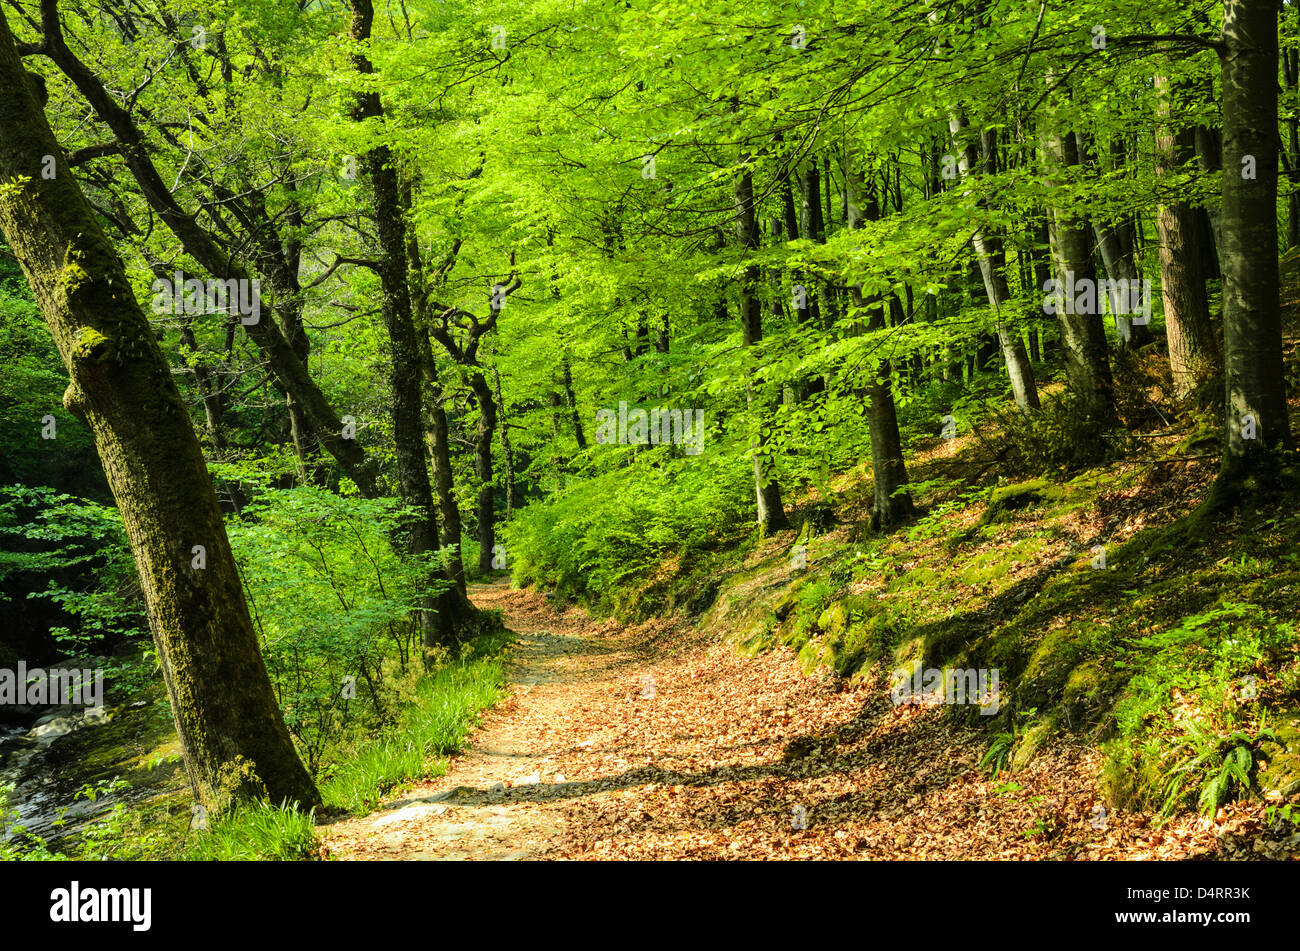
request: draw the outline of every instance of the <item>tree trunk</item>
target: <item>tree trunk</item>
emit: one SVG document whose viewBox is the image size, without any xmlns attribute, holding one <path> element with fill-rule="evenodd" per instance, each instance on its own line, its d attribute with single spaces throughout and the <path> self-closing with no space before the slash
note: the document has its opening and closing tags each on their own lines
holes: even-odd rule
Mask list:
<svg viewBox="0 0 1300 951">
<path fill-rule="evenodd" d="M 987 298 L 994 315 L 997 341 L 1004 358 L 1017 407 L 1024 414 L 1039 408 L 1040 402 L 1030 360 L 1018 332 L 1003 324 L 1002 313 L 1011 296 L 1005 273 L 1005 256 L 1000 237 L 986 233 L 977 228 L 971 240 Z M 959 113 L 953 113 L 950 119 L 950 130 L 959 146 L 959 168 L 963 181 L 970 177 L 976 158 L 973 144 L 961 149 L 959 138 L 967 125 Z"/>
<path fill-rule="evenodd" d="M 1123 281 L 1122 287 L 1132 288 L 1134 282 L 1143 279 L 1134 261 L 1133 218 L 1127 215 L 1109 223 L 1093 218 L 1092 224 L 1095 240 L 1106 274 L 1111 281 Z M 1136 323 L 1130 315 L 1112 314 L 1121 346 L 1142 347 L 1154 339 L 1147 323 Z M 1124 135 L 1120 134 L 1112 138 L 1111 156 L 1116 171 L 1127 165 L 1128 149 Z M 1090 138 L 1080 137 L 1081 153 L 1092 149 Z M 1087 165 L 1099 165 L 1096 157 L 1081 156 Z"/>
<path fill-rule="evenodd" d="M 200 802 L 212 814 L 261 795 L 314 808 L 321 797 L 297 755 L 277 705 L 257 641 L 210 478 L 186 410 L 145 315 L 137 305 L 122 264 L 70 173 L 38 100 L 37 85 L 23 69 L 4 13 L 0 10 L 0 85 L 8 91 L 0 102 L 0 178 L 10 183 L 0 193 L 0 228 L 22 267 L 70 375 L 63 403 L 89 427 L 129 537 L 189 779 Z M 57 177 L 45 180 L 38 172 L 45 154 L 59 157 Z"/>
<path fill-rule="evenodd" d="M 890 360 L 882 358 L 874 370 L 868 390 L 869 401 L 868 420 L 872 457 L 873 499 L 870 524 L 873 531 L 885 531 L 910 517 L 914 512 L 913 499 L 904 487 L 908 481 L 892 388 Z M 869 190 L 860 171 L 851 167 L 851 159 L 845 156 L 845 193 L 854 195 L 850 213 L 845 216 L 848 229 L 858 228 L 862 219 L 877 220 L 881 214 L 881 205 L 874 187 Z M 886 327 L 884 303 L 874 302 L 869 311 L 867 333 Z M 902 320 L 902 306 L 896 295 L 890 295 L 889 306 L 894 322 Z M 851 288 L 855 305 L 860 308 L 865 306 L 860 286 Z"/>
<path fill-rule="evenodd" d="M 402 500 L 415 513 L 402 525 L 407 548 L 415 558 L 426 558 L 437 550 L 437 519 L 426 465 L 422 406 L 420 349 L 413 320 L 410 291 L 407 279 L 407 246 L 406 223 L 394 158 L 387 146 L 381 145 L 367 151 L 360 161 L 372 187 L 377 236 L 378 270 L 381 288 L 380 307 L 390 346 L 390 382 L 397 476 Z M 373 16 L 372 0 L 351 0 L 350 36 L 357 46 L 351 57 L 354 68 L 363 75 L 374 72 L 365 50 L 369 43 Z M 446 620 L 440 623 L 433 594 L 425 594 L 419 611 L 423 646 L 427 649 L 447 642 Z M 359 122 L 383 116 L 383 108 L 377 91 L 359 93 L 350 113 L 353 120 Z"/>
<path fill-rule="evenodd" d="M 766 471 L 763 454 L 765 442 L 761 429 L 762 420 L 766 415 L 762 400 L 756 395 L 750 382 L 747 386 L 747 399 L 751 408 L 759 413 L 759 431 L 753 443 L 751 457 L 756 491 L 757 519 L 760 529 L 765 536 L 789 527 L 783 506 L 779 484 Z M 761 339 L 761 302 L 757 293 L 761 275 L 758 266 L 750 265 L 744 269 L 739 290 L 739 304 L 743 346 L 752 347 Z M 735 184 L 736 232 L 741 246 L 749 254 L 759 247 L 751 173 L 743 171 Z"/>
<path fill-rule="evenodd" d="M 1075 298 L 1077 289 L 1095 285 L 1090 227 L 1066 207 L 1052 208 L 1050 223 L 1052 251 L 1057 279 L 1063 287 L 1063 300 L 1057 304 L 1066 362 L 1068 391 L 1080 400 L 1089 416 L 1104 425 L 1113 425 L 1116 420 L 1112 377 L 1108 363 L 1104 324 L 1095 292 L 1091 307 L 1084 304 L 1085 313 L 1079 313 Z M 1080 163 L 1075 133 L 1048 132 L 1044 135 L 1043 150 L 1049 169 L 1064 169 Z"/>
<path fill-rule="evenodd" d="M 1225 0 L 1222 61 L 1223 147 L 1225 161 L 1221 213 L 1225 355 L 1226 442 L 1216 494 L 1249 489 L 1252 479 L 1269 480 L 1278 461 L 1277 452 L 1292 447 L 1283 375 L 1276 220 L 1277 176 L 1277 4 L 1271 0 Z M 1246 177 L 1253 158 L 1255 177 Z"/>
<path fill-rule="evenodd" d="M 580 451 L 585 451 L 588 447 L 577 405 L 573 382 L 570 362 L 567 353 L 562 360 L 562 377 L 565 393 L 573 424 L 576 442 Z"/>
<path fill-rule="evenodd" d="M 911 495 L 903 488 L 908 481 L 891 382 L 891 363 L 883 358 L 873 374 L 869 389 L 869 428 L 872 455 L 873 499 L 870 524 L 873 531 L 885 531 L 912 516 L 915 507 Z M 872 309 L 867 328 L 869 332 L 885 327 L 883 304 Z M 891 297 L 890 309 L 898 311 L 901 307 L 896 297 Z M 861 304 L 861 295 L 857 294 L 857 303 Z"/>
<path fill-rule="evenodd" d="M 416 290 L 412 302 L 417 325 L 416 334 L 422 381 L 426 391 L 421 401 L 424 440 L 432 476 L 432 484 L 438 512 L 439 542 L 447 576 L 454 586 L 438 599 L 437 606 L 441 640 L 448 643 L 459 638 L 460 629 L 475 617 L 475 610 L 466 597 L 466 582 L 462 552 L 462 521 L 454 490 L 454 477 L 450 456 L 448 419 L 443 403 L 443 393 L 429 337 L 428 296 L 418 238 L 412 226 L 406 229 L 406 260 L 410 281 Z M 404 213 L 409 214 L 413 199 L 413 182 L 409 178 L 403 181 L 401 195 Z"/>
<path fill-rule="evenodd" d="M 1121 235 L 1128 226 L 1127 222 L 1108 224 L 1093 220 L 1093 232 L 1101 258 L 1108 277 L 1111 281 L 1123 282 L 1122 286 L 1130 288 L 1140 286 L 1141 276 L 1124 250 Z M 1148 324 L 1135 322 L 1131 315 L 1113 314 L 1115 324 L 1122 346 L 1140 347 L 1153 340 Z"/>
<path fill-rule="evenodd" d="M 477 368 L 471 368 L 469 380 L 479 409 L 479 416 L 474 445 L 475 473 L 478 482 L 477 501 L 477 536 L 479 544 L 479 571 L 486 575 L 492 570 L 495 542 L 494 475 L 492 453 L 492 441 L 497 422 L 497 409 L 491 390 L 482 372 Z"/>
<path fill-rule="evenodd" d="M 1047 359 L 1054 350 L 1047 332 L 1049 325 L 1056 322 L 1055 315 L 1046 307 L 1044 293 L 1051 278 L 1050 243 L 1050 230 L 1045 217 L 1035 226 L 1031 255 L 1035 286 L 1035 293 L 1039 296 L 1037 332 L 1042 359 Z"/>
<path fill-rule="evenodd" d="M 1221 362 L 1217 340 L 1211 321 L 1204 273 L 1202 269 L 1205 253 L 1202 246 L 1203 232 L 1195 211 L 1187 202 L 1177 199 L 1159 207 L 1157 217 L 1164 311 L 1170 364 L 1176 397 L 1188 399 L 1214 376 Z M 1159 124 L 1155 141 L 1156 174 L 1166 176 L 1194 158 L 1195 132 L 1191 129 L 1172 128 L 1178 106 L 1170 100 L 1173 93 L 1167 76 L 1157 75 L 1155 84 L 1159 104 L 1157 110 Z"/>
<path fill-rule="evenodd" d="M 1288 143 L 1290 154 L 1288 209 L 1288 248 L 1300 246 L 1300 191 L 1297 187 L 1300 183 L 1300 117 L 1293 111 L 1287 119 Z M 1294 47 L 1281 51 L 1284 81 L 1289 96 L 1294 97 L 1300 90 L 1300 52 Z M 1300 20 L 1300 8 L 1297 8 L 1297 20 Z"/>
<path fill-rule="evenodd" d="M 453 469 L 450 459 L 449 430 L 446 412 L 443 406 L 443 394 L 427 333 L 420 335 L 423 378 L 428 391 L 423 402 L 425 441 L 433 474 L 433 485 L 438 508 L 441 546 L 448 561 L 448 574 L 464 602 L 466 583 L 463 557 L 461 551 L 463 529 L 459 507 L 455 497 Z M 450 614 L 461 618 L 472 609 L 469 602 L 452 604 Z M 441 613 L 448 613 L 448 606 L 439 607 Z"/>
<path fill-rule="evenodd" d="M 495 388 L 495 396 L 500 415 L 500 430 L 503 453 L 506 466 L 504 479 L 506 490 L 506 522 L 510 521 L 514 511 L 518 506 L 516 495 L 514 454 L 509 435 L 509 422 L 506 415 L 498 367 L 494 361 L 492 366 Z"/>
</svg>

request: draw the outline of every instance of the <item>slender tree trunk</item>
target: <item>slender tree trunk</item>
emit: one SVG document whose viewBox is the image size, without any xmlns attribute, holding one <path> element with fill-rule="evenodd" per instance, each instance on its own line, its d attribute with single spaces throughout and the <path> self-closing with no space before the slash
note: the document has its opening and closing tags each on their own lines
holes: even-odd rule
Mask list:
<svg viewBox="0 0 1300 951">
<path fill-rule="evenodd" d="M 1133 219 L 1129 214 L 1107 223 L 1094 217 L 1092 221 L 1093 233 L 1103 266 L 1110 281 L 1122 282 L 1121 287 L 1131 288 L 1142 279 L 1134 258 Z M 1131 316 L 1115 313 L 1113 317 L 1121 347 L 1141 347 L 1154 339 L 1147 324 L 1135 322 Z M 1110 152 L 1115 172 L 1123 169 L 1128 160 L 1128 147 L 1123 133 L 1113 136 Z M 1091 167 L 1099 167 L 1100 163 L 1093 149 L 1090 136 L 1078 135 L 1081 162 Z"/>
<path fill-rule="evenodd" d="M 576 442 L 580 451 L 585 451 L 588 447 L 577 405 L 576 395 L 574 389 L 570 362 L 567 353 L 562 360 L 562 378 L 566 397 L 572 420 Z"/>
<path fill-rule="evenodd" d="M 1040 402 L 1030 360 L 1018 332 L 1003 323 L 1003 313 L 1011 297 L 1005 274 L 1005 255 L 1000 237 L 977 229 L 972 238 L 972 244 L 987 299 L 994 313 L 997 341 L 1002 351 L 1017 408 L 1024 414 L 1039 408 Z M 976 158 L 973 144 L 960 149 L 960 138 L 966 127 L 964 119 L 956 112 L 950 119 L 950 131 L 959 145 L 959 169 L 963 179 L 969 179 Z"/>
<path fill-rule="evenodd" d="M 1202 246 L 1203 232 L 1194 209 L 1185 201 L 1176 199 L 1160 206 L 1157 216 L 1157 230 L 1159 235 L 1163 302 L 1170 364 L 1176 396 L 1181 399 L 1188 399 L 1215 376 L 1221 364 L 1218 342 L 1211 321 L 1204 273 L 1202 269 L 1205 253 Z M 1194 130 L 1173 128 L 1177 106 L 1171 99 L 1173 93 L 1167 76 L 1157 75 L 1155 85 L 1159 99 L 1158 114 L 1160 123 L 1155 140 L 1156 171 L 1158 175 L 1168 175 L 1194 158 Z"/>
<path fill-rule="evenodd" d="M 1045 218 L 1035 225 L 1033 247 L 1031 255 L 1035 286 L 1039 302 L 1037 309 L 1039 319 L 1037 323 L 1037 333 L 1042 359 L 1047 359 L 1054 350 L 1051 339 L 1047 334 L 1048 327 L 1057 321 L 1054 314 L 1045 304 L 1045 295 L 1052 273 L 1050 257 L 1050 232 L 1048 223 Z"/>
<path fill-rule="evenodd" d="M 296 753 L 277 704 L 255 634 L 209 474 L 187 412 L 146 317 L 136 303 L 123 266 L 86 201 L 44 116 L 38 85 L 22 67 L 4 12 L 0 12 L 0 151 L 0 228 L 28 279 L 71 378 L 63 403 L 89 427 L 129 537 L 188 775 L 198 800 L 213 814 L 262 795 L 311 807 L 320 804 L 320 796 Z M 57 156 L 56 177 L 47 180 L 39 174 L 44 155 Z"/>
<path fill-rule="evenodd" d="M 868 427 L 871 441 L 873 488 L 871 527 L 873 531 L 885 531 L 912 516 L 914 505 L 911 495 L 904 487 L 908 481 L 892 388 L 890 359 L 882 358 L 873 370 L 869 387 Z M 847 201 L 846 227 L 851 230 L 859 228 L 862 220 L 878 220 L 881 214 L 881 204 L 875 187 L 868 188 L 861 170 L 852 167 L 852 159 L 845 155 L 845 184 Z M 866 330 L 870 333 L 886 327 L 884 302 L 874 301 L 870 307 Z M 902 306 L 896 295 L 891 295 L 888 306 L 894 323 L 900 322 L 904 316 Z M 852 287 L 853 302 L 859 309 L 866 306 L 859 286 Z"/>
<path fill-rule="evenodd" d="M 1090 227 L 1067 207 L 1052 208 L 1050 227 L 1053 257 L 1057 279 L 1063 287 L 1063 299 L 1058 306 L 1069 391 L 1079 399 L 1090 416 L 1105 425 L 1112 425 L 1116 420 L 1112 377 L 1108 363 L 1104 324 L 1095 292 L 1090 306 L 1085 297 L 1081 313 L 1076 296 L 1082 288 L 1095 287 Z M 1044 135 L 1043 150 L 1049 169 L 1063 169 L 1080 164 L 1077 142 L 1074 132 L 1049 132 Z"/>
<path fill-rule="evenodd" d="M 205 425 L 215 453 L 218 459 L 224 457 L 227 448 L 221 398 L 211 372 L 198 353 L 198 346 L 190 323 L 187 319 L 180 330 L 180 339 L 184 349 L 181 354 L 191 366 L 204 412 Z M 189 355 L 193 355 L 192 363 Z"/>
<path fill-rule="evenodd" d="M 1220 498 L 1251 487 L 1252 478 L 1268 481 L 1278 463 L 1278 451 L 1292 447 L 1283 373 L 1276 222 L 1277 174 L 1277 4 L 1271 0 L 1225 0 L 1222 61 L 1223 147 L 1225 168 L 1222 180 L 1222 256 L 1224 279 L 1225 384 L 1226 442 L 1216 493 Z"/>
<path fill-rule="evenodd" d="M 482 372 L 477 367 L 471 368 L 469 380 L 479 409 L 479 416 L 474 445 L 475 473 L 478 484 L 477 499 L 477 536 L 479 544 L 479 570 L 486 575 L 491 571 L 495 545 L 495 528 L 494 477 L 492 453 L 492 441 L 497 422 L 497 408 L 490 388 Z"/>
<path fill-rule="evenodd" d="M 409 285 L 417 291 L 412 296 L 421 379 L 425 390 L 421 402 L 424 441 L 432 476 L 432 486 L 438 512 L 439 543 L 447 576 L 453 585 L 452 589 L 440 596 L 437 605 L 440 639 L 449 643 L 476 619 L 477 613 L 466 597 L 466 581 L 462 551 L 462 521 L 454 490 L 454 474 L 450 458 L 449 426 L 444 404 L 444 397 L 429 336 L 428 291 L 418 239 L 413 227 L 408 225 L 405 240 Z M 413 202 L 413 185 L 409 178 L 402 183 L 401 196 L 404 213 L 409 215 Z"/>
<path fill-rule="evenodd" d="M 766 408 L 756 395 L 751 382 L 747 389 L 747 398 L 751 408 L 760 415 L 760 427 L 752 448 L 751 456 L 755 485 L 758 523 L 763 534 L 768 535 L 789 527 L 777 481 L 767 473 L 763 453 L 765 441 L 761 431 L 761 419 L 766 416 Z M 752 265 L 745 268 L 739 290 L 742 345 L 752 347 L 761 340 L 761 303 L 757 291 L 761 277 L 759 267 Z M 736 231 L 740 244 L 748 254 L 758 249 L 759 244 L 751 173 L 746 170 L 740 174 L 735 185 Z"/>
<path fill-rule="evenodd" d="M 506 416 L 506 409 L 502 393 L 499 369 L 494 361 L 492 368 L 495 390 L 495 395 L 500 417 L 499 424 L 504 459 L 506 467 L 503 475 L 506 489 L 506 522 L 510 521 L 514 511 L 518 506 L 516 495 L 514 454 L 509 434 L 509 422 Z"/>
<path fill-rule="evenodd" d="M 872 455 L 873 499 L 870 524 L 873 531 L 885 531 L 911 517 L 914 512 L 914 504 L 910 493 L 903 488 L 908 481 L 891 382 L 891 363 L 883 358 L 873 373 L 869 389 L 869 428 Z M 885 327 L 883 304 L 872 309 L 867 328 L 869 332 Z M 902 310 L 894 296 L 890 301 L 890 308 Z M 857 293 L 857 301 L 861 306 L 861 295 Z"/>
<path fill-rule="evenodd" d="M 1108 224 L 1093 220 L 1093 231 L 1104 268 L 1110 280 L 1124 282 L 1122 286 L 1131 288 L 1140 285 L 1141 276 L 1124 250 L 1121 235 L 1128 226 L 1127 222 Z M 1148 325 L 1134 322 L 1131 316 L 1115 314 L 1114 321 L 1122 344 L 1126 346 L 1139 347 L 1151 342 L 1153 338 Z"/>
<path fill-rule="evenodd" d="M 1300 133 L 1300 116 L 1294 112 L 1286 119 L 1290 157 L 1288 207 L 1288 248 L 1300 246 L 1300 187 Z M 1281 50 L 1281 56 L 1285 86 L 1289 96 L 1294 97 L 1300 90 L 1300 51 L 1292 47 Z M 1297 20 L 1300 21 L 1300 8 L 1297 8 Z"/>
<path fill-rule="evenodd" d="M 462 619 L 472 613 L 472 607 L 465 598 L 466 582 L 461 546 L 463 529 L 459 507 L 454 494 L 454 476 L 450 458 L 449 425 L 443 402 L 443 394 L 427 333 L 422 333 L 420 337 L 422 372 L 427 392 L 423 402 L 425 442 L 433 475 L 433 486 L 438 507 L 441 547 L 448 561 L 448 574 L 460 596 L 439 607 L 439 614 Z"/>
</svg>

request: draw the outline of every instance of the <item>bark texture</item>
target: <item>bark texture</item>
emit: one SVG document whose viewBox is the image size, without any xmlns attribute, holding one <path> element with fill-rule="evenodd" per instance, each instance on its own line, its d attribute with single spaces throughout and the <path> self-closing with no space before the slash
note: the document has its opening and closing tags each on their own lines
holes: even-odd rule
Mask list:
<svg viewBox="0 0 1300 951">
<path fill-rule="evenodd" d="M 218 814 L 236 803 L 266 796 L 311 807 L 320 804 L 319 794 L 297 755 L 277 705 L 259 648 L 210 478 L 185 407 L 147 319 L 133 295 L 122 264 L 69 171 L 38 100 L 35 85 L 21 65 L 4 13 L 0 13 L 0 145 L 0 227 L 29 281 L 71 378 L 63 402 L 91 431 L 130 540 L 188 774 L 196 796 L 209 812 Z M 44 155 L 58 156 L 60 172 L 46 180 L 38 172 Z"/>
</svg>

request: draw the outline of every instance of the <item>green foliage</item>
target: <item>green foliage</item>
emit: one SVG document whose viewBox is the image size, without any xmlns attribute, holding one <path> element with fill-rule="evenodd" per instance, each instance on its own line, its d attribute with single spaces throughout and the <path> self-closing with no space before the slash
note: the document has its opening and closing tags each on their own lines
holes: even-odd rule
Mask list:
<svg viewBox="0 0 1300 951">
<path fill-rule="evenodd" d="M 1058 397 L 1046 400 L 1039 411 L 1026 415 L 1010 410 L 996 412 L 998 424 L 1011 449 L 1008 469 L 1030 475 L 1048 475 L 1061 477 L 1121 456 L 1133 448 L 1127 431 L 1106 423 L 1087 410 L 1084 402 L 1069 392 Z"/>
<path fill-rule="evenodd" d="M 992 738 L 988 749 L 980 762 L 980 768 L 985 770 L 990 777 L 997 777 L 1006 769 L 1011 760 L 1017 737 L 1013 731 L 998 731 Z"/>
<path fill-rule="evenodd" d="M 1139 640 L 1142 657 L 1115 712 L 1119 736 L 1108 745 L 1108 773 L 1113 798 L 1130 797 L 1158 805 L 1163 818 L 1188 805 L 1193 792 L 1199 809 L 1211 816 L 1223 803 L 1253 790 L 1264 743 L 1278 741 L 1257 710 L 1257 671 L 1280 664 L 1283 652 L 1294 645 L 1295 627 L 1291 622 L 1281 622 L 1257 605 L 1226 600 L 1183 619 L 1179 624 Z"/>
<path fill-rule="evenodd" d="M 1012 717 L 1010 730 L 997 731 L 990 740 L 989 747 L 979 764 L 990 778 L 996 778 L 1009 769 L 1016 753 L 1016 746 L 1024 733 L 1038 726 L 1035 722 L 1038 712 L 1036 708 L 1029 708 Z"/>
<path fill-rule="evenodd" d="M 44 838 L 28 832 L 19 820 L 18 810 L 9 807 L 8 800 L 12 792 L 12 786 L 0 786 L 0 861 L 51 861 L 68 859 L 68 855 L 50 850 Z"/>
<path fill-rule="evenodd" d="M 418 654 L 419 629 L 413 615 L 424 593 L 440 590 L 426 565 L 394 550 L 391 540 L 405 513 L 394 501 L 342 497 L 312 486 L 262 492 L 228 528 L 263 652 L 287 724 L 314 773 L 326 746 L 355 720 L 386 716 L 392 703 L 393 680 L 404 674 Z"/>
<path fill-rule="evenodd" d="M 571 484 L 566 493 L 527 507 L 506 529 L 505 536 L 516 584 L 538 584 L 570 597 L 583 597 L 605 609 L 616 607 L 619 592 L 633 589 L 637 581 L 646 579 L 666 558 L 685 562 L 718 545 L 726 533 L 742 531 L 749 517 L 744 470 L 733 464 L 735 457 L 707 454 L 683 459 L 642 461 Z"/>
<path fill-rule="evenodd" d="M 0 486 L 0 608 L 21 615 L 20 608 L 2 603 L 23 591 L 27 600 L 43 601 L 60 609 L 53 616 L 66 622 L 51 629 L 51 634 L 69 653 L 86 653 L 106 642 L 147 636 L 143 600 L 134 563 L 117 509 L 49 489 L 48 487 Z"/>
<path fill-rule="evenodd" d="M 107 486 L 95 458 L 93 439 L 83 424 L 63 408 L 63 394 L 69 382 L 59 354 L 26 285 L 7 278 L 5 263 L 0 259 L 0 365 L 5 369 L 0 375 L 0 485 L 11 483 L 54 486 L 60 491 L 107 498 Z M 47 427 L 52 416 L 53 438 L 46 438 Z"/>
<path fill-rule="evenodd" d="M 145 860 L 163 857 L 172 843 L 168 832 L 152 815 L 119 798 L 103 812 L 76 830 L 72 852 L 78 860 L 96 861 L 117 860 Z M 121 778 L 104 783 L 83 785 L 74 798 L 94 803 L 100 798 L 130 791 L 131 785 Z"/>
<path fill-rule="evenodd" d="M 1160 815 L 1165 818 L 1183 806 L 1187 791 L 1199 787 L 1198 808 L 1206 817 L 1212 817 L 1221 806 L 1236 795 L 1253 792 L 1259 761 L 1267 755 L 1261 748 L 1264 743 L 1278 743 L 1276 733 L 1262 726 L 1254 735 L 1238 730 L 1222 738 L 1193 721 L 1180 721 L 1185 736 L 1174 743 L 1166 760 L 1167 775 L 1163 790 L 1164 800 Z"/>
</svg>

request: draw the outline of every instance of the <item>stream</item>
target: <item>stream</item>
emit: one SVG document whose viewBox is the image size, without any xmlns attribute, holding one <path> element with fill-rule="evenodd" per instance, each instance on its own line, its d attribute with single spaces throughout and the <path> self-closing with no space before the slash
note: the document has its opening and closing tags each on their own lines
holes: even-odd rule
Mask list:
<svg viewBox="0 0 1300 951">
<path fill-rule="evenodd" d="M 150 769 L 140 764 L 141 755 L 165 742 L 170 729 L 170 714 L 163 720 L 155 700 L 128 698 L 128 702 L 89 709 L 78 705 L 0 708 L 0 804 L 4 806 L 4 821 L 0 823 L 0 839 L 12 839 L 14 826 L 44 839 L 51 850 L 59 851 L 75 828 L 119 802 L 138 802 L 164 792 L 173 769 Z M 102 793 L 93 800 L 77 794 L 87 784 L 101 787 L 120 777 L 130 785 L 124 790 Z"/>
</svg>

